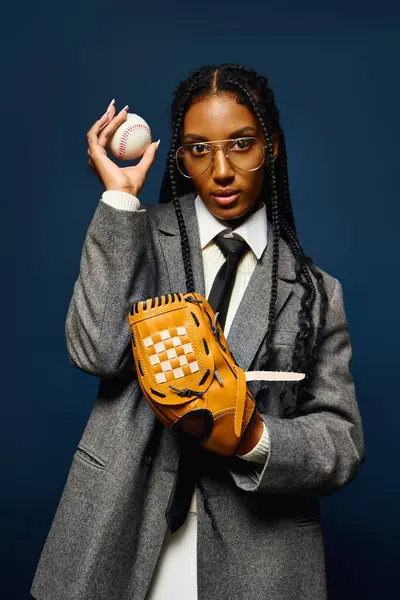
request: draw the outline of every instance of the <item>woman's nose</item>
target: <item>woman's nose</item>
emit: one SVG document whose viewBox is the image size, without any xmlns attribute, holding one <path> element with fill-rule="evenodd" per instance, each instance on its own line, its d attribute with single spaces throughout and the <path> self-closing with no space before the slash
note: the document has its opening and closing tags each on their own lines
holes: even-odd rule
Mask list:
<svg viewBox="0 0 400 600">
<path fill-rule="evenodd" d="M 224 152 L 222 148 L 216 148 L 214 152 L 213 169 L 213 175 L 215 179 L 226 179 L 234 177 L 234 172 L 229 162 L 226 157 Z"/>
</svg>

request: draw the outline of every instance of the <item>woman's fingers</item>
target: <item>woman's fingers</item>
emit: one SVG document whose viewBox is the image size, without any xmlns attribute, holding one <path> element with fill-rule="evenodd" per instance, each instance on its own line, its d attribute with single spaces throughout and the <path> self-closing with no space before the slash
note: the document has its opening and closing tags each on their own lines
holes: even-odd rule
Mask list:
<svg viewBox="0 0 400 600">
<path fill-rule="evenodd" d="M 146 150 L 137 166 L 138 169 L 146 176 L 155 159 L 156 152 L 160 143 L 160 139 L 158 141 L 151 144 Z"/>
<path fill-rule="evenodd" d="M 113 99 L 108 106 L 106 111 L 103 116 L 108 116 L 108 121 L 107 121 L 102 125 L 101 126 L 100 131 L 114 118 L 115 112 L 115 99 Z"/>
<path fill-rule="evenodd" d="M 112 104 L 108 110 L 109 114 L 105 113 L 99 120 L 95 122 L 91 129 L 87 132 L 88 154 L 92 162 L 97 162 L 99 157 L 107 155 L 105 147 L 110 136 L 126 118 L 128 106 L 121 110 L 119 114 L 114 119 L 113 116 L 115 113 L 115 108 Z"/>
<path fill-rule="evenodd" d="M 98 142 L 101 146 L 105 147 L 109 139 L 120 125 L 127 119 L 128 110 L 129 106 L 127 106 L 123 109 L 115 116 L 115 109 L 113 106 L 110 113 L 111 120 L 102 127 L 98 137 Z"/>
<path fill-rule="evenodd" d="M 114 117 L 115 113 L 115 108 L 114 104 L 115 100 L 112 100 L 105 113 L 95 122 L 91 128 L 87 133 L 87 138 L 90 152 L 92 147 L 99 144 L 105 147 L 104 138 L 100 139 L 101 135 L 101 131 L 109 125 L 112 121 Z M 106 135 L 105 140 L 108 139 Z"/>
<path fill-rule="evenodd" d="M 97 120 L 87 133 L 88 152 L 90 156 L 97 145 L 98 146 L 99 142 L 98 138 L 99 132 L 102 126 L 108 124 L 108 115 L 103 115 L 98 121 Z"/>
</svg>

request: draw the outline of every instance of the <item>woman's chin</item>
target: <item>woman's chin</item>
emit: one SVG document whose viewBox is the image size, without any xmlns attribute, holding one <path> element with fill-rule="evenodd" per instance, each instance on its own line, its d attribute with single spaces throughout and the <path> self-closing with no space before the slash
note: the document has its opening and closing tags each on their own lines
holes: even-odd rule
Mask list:
<svg viewBox="0 0 400 600">
<path fill-rule="evenodd" d="M 246 214 L 246 208 L 241 205 L 239 201 L 235 201 L 237 202 L 227 205 L 223 206 L 215 202 L 209 203 L 208 208 L 216 218 L 225 220 L 229 219 L 230 220 L 240 218 Z"/>
</svg>

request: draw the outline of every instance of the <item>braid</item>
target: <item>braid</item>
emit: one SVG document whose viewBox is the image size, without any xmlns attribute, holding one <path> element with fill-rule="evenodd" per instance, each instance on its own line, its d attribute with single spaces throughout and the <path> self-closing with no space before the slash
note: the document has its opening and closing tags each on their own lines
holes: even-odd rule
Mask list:
<svg viewBox="0 0 400 600">
<path fill-rule="evenodd" d="M 187 292 L 194 292 L 194 281 L 192 268 L 189 242 L 187 232 L 177 192 L 177 187 L 175 175 L 175 152 L 176 152 L 179 139 L 181 125 L 184 114 L 184 107 L 182 107 L 179 112 L 177 118 L 174 133 L 173 131 L 172 142 L 169 157 L 169 176 L 172 193 L 173 201 L 178 222 L 180 232 L 182 252 L 186 281 Z"/>
<path fill-rule="evenodd" d="M 283 209 L 281 212 L 285 215 L 286 219 L 294 234 L 297 237 L 295 222 L 291 202 L 288 173 L 287 162 L 287 157 L 286 144 L 283 132 L 282 130 L 280 134 L 278 159 L 282 176 L 282 183 L 284 200 Z"/>
<path fill-rule="evenodd" d="M 296 336 L 292 358 L 292 370 L 306 372 L 306 379 L 292 387 L 292 403 L 284 408 L 284 416 L 292 417 L 306 397 L 306 386 L 311 379 L 318 356 L 319 347 L 326 322 L 327 298 L 322 275 L 312 262 L 311 258 L 305 255 L 297 234 L 290 193 L 288 173 L 286 144 L 273 92 L 266 77 L 258 75 L 253 69 L 240 65 L 225 63 L 218 67 L 206 66 L 191 73 L 187 79 L 180 83 L 175 91 L 171 109 L 171 117 L 173 133 L 171 147 L 167 160 L 161 187 L 159 202 L 163 203 L 173 201 L 179 226 L 187 289 L 194 292 L 194 281 L 190 258 L 190 250 L 187 233 L 179 201 L 179 197 L 194 191 L 192 181 L 177 174 L 175 162 L 183 121 L 187 111 L 194 102 L 213 94 L 224 92 L 234 94 L 239 102 L 247 106 L 257 117 L 266 141 L 268 157 L 268 166 L 261 195 L 266 201 L 268 219 L 272 222 L 273 240 L 271 294 L 268 310 L 268 327 L 264 342 L 264 363 L 259 367 L 266 369 L 273 359 L 272 341 L 275 322 L 278 285 L 280 237 L 286 241 L 295 259 L 295 269 L 296 279 L 303 289 L 298 316 L 299 329 Z M 320 298 L 319 323 L 315 329 L 313 318 L 313 307 L 317 296 L 312 274 L 315 278 Z M 272 134 L 279 134 L 279 150 L 277 160 L 274 161 Z M 285 391 L 281 396 L 282 403 Z"/>
<path fill-rule="evenodd" d="M 312 260 L 307 256 L 306 261 L 308 267 L 317 279 L 318 290 L 320 294 L 320 321 L 317 330 L 316 338 L 314 344 L 311 357 L 310 372 L 311 373 L 317 361 L 319 354 L 319 348 L 322 337 L 323 331 L 325 327 L 326 323 L 326 315 L 328 304 L 328 297 L 326 292 L 322 275 L 311 261 Z"/>
<path fill-rule="evenodd" d="M 313 324 L 311 312 L 311 308 L 316 297 L 314 284 L 305 263 L 311 262 L 311 258 L 306 257 L 298 242 L 297 237 L 293 231 L 282 216 L 280 216 L 280 223 L 283 230 L 286 234 L 292 251 L 296 260 L 295 270 L 299 279 L 306 291 L 302 298 L 301 303 L 302 308 L 299 314 L 299 321 L 302 320 L 307 324 L 307 330 L 302 326 L 298 333 L 295 344 L 295 352 L 293 356 L 293 368 L 298 369 L 304 369 L 307 363 L 305 360 L 301 365 L 302 356 L 297 350 L 297 345 L 303 341 L 306 344 L 312 338 L 313 328 Z M 302 282 L 305 278 L 307 285 Z M 310 351 L 306 352 L 309 356 Z"/>
<path fill-rule="evenodd" d="M 315 288 L 308 270 L 305 263 L 309 260 L 304 254 L 299 244 L 295 233 L 281 215 L 280 219 L 281 227 L 286 234 L 292 251 L 295 257 L 295 270 L 297 278 L 305 290 L 301 300 L 301 309 L 298 315 L 299 325 L 299 329 L 296 336 L 294 350 L 292 358 L 292 370 L 306 373 L 306 378 L 301 382 L 287 387 L 286 385 L 280 396 L 284 412 L 284 416 L 287 418 L 295 416 L 295 404 L 300 392 L 304 390 L 310 376 L 309 369 L 310 371 L 311 357 L 310 350 L 312 346 L 312 340 L 314 328 L 312 318 L 312 307 L 315 300 Z M 285 396 L 288 387 L 291 387 L 292 401 L 289 403 Z M 303 281 L 306 280 L 307 286 Z"/>
</svg>

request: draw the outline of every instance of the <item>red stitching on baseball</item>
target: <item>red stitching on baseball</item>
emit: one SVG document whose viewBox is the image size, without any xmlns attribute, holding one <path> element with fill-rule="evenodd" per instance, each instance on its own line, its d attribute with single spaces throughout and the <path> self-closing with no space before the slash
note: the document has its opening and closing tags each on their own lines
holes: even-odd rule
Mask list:
<svg viewBox="0 0 400 600">
<path fill-rule="evenodd" d="M 117 158 L 119 159 L 123 159 L 125 155 L 126 151 L 127 142 L 129 137 L 129 134 L 136 129 L 143 129 L 149 134 L 150 143 L 152 140 L 150 128 L 142 124 L 130 124 L 124 131 L 122 135 L 119 147 L 119 152 Z"/>
</svg>

